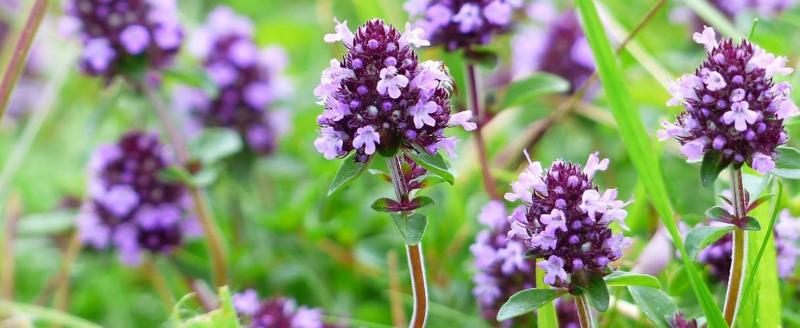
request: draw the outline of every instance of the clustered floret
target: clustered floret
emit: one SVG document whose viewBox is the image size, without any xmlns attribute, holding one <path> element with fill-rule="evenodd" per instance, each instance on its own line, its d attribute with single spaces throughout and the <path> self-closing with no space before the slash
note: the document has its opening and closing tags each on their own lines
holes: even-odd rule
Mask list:
<svg viewBox="0 0 800 328">
<path fill-rule="evenodd" d="M 506 193 L 505 198 L 510 201 L 520 201 L 522 204 L 516 208 L 508 219 L 510 223 L 509 238 L 523 242 L 535 257 L 546 259 L 537 265 L 546 272 L 544 282 L 550 285 L 560 287 L 569 287 L 572 275 L 580 271 L 586 271 L 603 275 L 608 274 L 610 269 L 609 265 L 621 257 L 624 249 L 632 242 L 620 233 L 613 234 L 609 226 L 612 222 L 616 222 L 624 229 L 628 229 L 623 222 L 628 213 L 624 208 L 627 204 L 617 199 L 617 189 L 608 189 L 601 193 L 598 187 L 594 185 L 593 178 L 596 171 L 606 170 L 609 163 L 608 159 L 600 160 L 597 153 L 592 153 L 584 168 L 577 164 L 559 160 L 554 162 L 548 170 L 543 170 L 540 162 L 531 162 L 528 157 L 529 165 L 519 176 L 519 180 L 512 183 L 512 192 Z"/>
<path fill-rule="evenodd" d="M 173 163 L 172 157 L 166 151 L 159 141 L 157 135 L 136 131 L 126 133 L 117 143 L 100 146 L 95 150 L 89 164 L 89 175 L 87 200 L 82 207 L 78 222 L 80 237 L 83 242 L 97 249 L 116 248 L 123 263 L 130 265 L 139 265 L 143 251 L 158 254 L 168 254 L 182 243 L 187 235 L 195 235 L 199 233 L 197 223 L 189 210 L 190 200 L 184 185 L 163 182 L 158 177 L 161 170 Z"/>
<path fill-rule="evenodd" d="M 449 50 L 455 50 L 461 48 L 469 48 L 476 45 L 488 44 L 494 35 L 506 32 L 511 28 L 514 12 L 523 6 L 523 0 L 410 0 L 405 3 L 404 8 L 410 16 L 418 18 L 414 25 L 427 32 L 427 37 L 435 44 L 442 44 Z"/>
<path fill-rule="evenodd" d="M 67 15 L 61 22 L 62 33 L 66 35 L 77 34 L 84 46 L 80 63 L 84 72 L 93 76 L 101 76 L 109 80 L 119 73 L 123 73 L 130 69 L 144 66 L 150 69 L 159 69 L 168 65 L 180 48 L 183 38 L 183 32 L 178 20 L 175 0 L 72 0 L 66 2 L 64 10 Z"/>
<path fill-rule="evenodd" d="M 673 137 L 681 143 L 681 151 L 691 162 L 700 161 L 708 151 L 720 152 L 724 161 L 738 167 L 746 163 L 754 169 L 762 173 L 770 172 L 775 167 L 776 147 L 787 142 L 788 136 L 784 128 L 784 119 L 798 114 L 798 108 L 790 98 L 792 86 L 787 82 L 774 83 L 773 77 L 789 75 L 793 70 L 785 66 L 787 59 L 767 52 L 746 40 L 738 44 L 729 39 L 717 42 L 714 30 L 706 27 L 702 33 L 694 33 L 694 40 L 705 46 L 708 57 L 694 74 L 685 74 L 669 87 L 673 97 L 666 103 L 671 106 L 683 105 L 685 111 L 678 116 L 677 123 L 661 122 L 664 129 L 659 131 L 659 139 L 664 140 Z"/>
<path fill-rule="evenodd" d="M 595 66 L 592 53 L 575 12 L 571 9 L 558 13 L 549 1 L 539 1 L 527 7 L 528 16 L 537 24 L 533 26 L 527 26 L 512 38 L 512 65 L 514 78 L 522 78 L 534 72 L 546 72 L 560 76 L 570 82 L 570 92 L 574 92 L 594 71 Z"/>
<path fill-rule="evenodd" d="M 495 320 L 497 313 L 504 302 L 515 293 L 535 286 L 535 277 L 532 272 L 535 265 L 535 259 L 529 259 L 525 258 L 526 248 L 522 242 L 508 239 L 507 235 L 510 230 L 505 205 L 500 201 L 492 200 L 483 207 L 477 220 L 484 225 L 484 229 L 479 232 L 474 244 L 470 246 L 470 250 L 474 257 L 477 271 L 473 278 L 474 285 L 473 294 L 478 301 L 483 316 L 488 320 Z M 510 325 L 511 321 L 504 323 Z"/>
<path fill-rule="evenodd" d="M 342 42 L 348 50 L 342 62 L 332 58 L 329 68 L 322 73 L 320 85 L 313 91 L 325 108 L 317 120 L 321 128 L 320 135 L 314 142 L 314 147 L 328 159 L 342 157 L 355 150 L 357 161 L 364 162 L 377 152 L 391 153 L 400 147 L 410 149 L 417 148 L 432 155 L 442 148 L 453 156 L 456 138 L 444 136 L 444 130 L 449 126 L 460 125 L 469 130 L 476 128 L 469 111 L 451 115 L 449 99 L 452 91 L 452 80 L 442 62 L 430 61 L 419 63 L 413 48 L 429 45 L 428 41 L 422 38 L 424 32 L 418 28 L 413 29 L 407 23 L 405 32 L 401 33 L 393 27 L 376 18 L 364 24 L 354 34 L 347 26 L 347 22 L 336 22 L 336 33 L 325 35 L 325 42 Z"/>
<path fill-rule="evenodd" d="M 249 289 L 244 292 L 233 295 L 232 299 L 235 310 L 246 327 L 251 328 L 334 328 L 338 326 L 325 323 L 323 320 L 323 310 L 310 308 L 303 306 L 298 307 L 294 300 L 279 297 L 270 299 L 260 300 L 256 291 L 252 289 Z"/>
<path fill-rule="evenodd" d="M 283 49 L 278 47 L 258 48 L 253 39 L 253 28 L 250 20 L 237 14 L 228 7 L 217 7 L 209 14 L 206 24 L 193 34 L 188 47 L 192 54 L 201 61 L 217 90 L 213 95 L 201 89 L 191 88 L 178 88 L 176 103 L 187 111 L 201 126 L 229 128 L 239 133 L 249 150 L 257 154 L 268 154 L 274 150 L 279 134 L 286 130 L 288 123 L 287 111 L 275 110 L 276 102 L 287 97 L 292 92 L 290 82 L 283 74 L 287 59 Z"/>
</svg>

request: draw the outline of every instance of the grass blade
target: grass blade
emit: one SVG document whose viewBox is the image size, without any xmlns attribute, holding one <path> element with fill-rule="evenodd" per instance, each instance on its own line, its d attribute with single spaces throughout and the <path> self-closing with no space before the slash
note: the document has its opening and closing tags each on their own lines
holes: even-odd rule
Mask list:
<svg viewBox="0 0 800 328">
<path fill-rule="evenodd" d="M 635 107 L 605 33 L 592 0 L 577 0 L 575 2 L 583 22 L 585 32 L 597 65 L 597 69 L 614 117 L 618 124 L 621 138 L 655 208 L 668 230 L 681 254 L 690 284 L 701 305 L 711 327 L 727 327 L 725 321 L 708 288 L 701 279 L 695 266 L 687 254 L 681 239 L 667 193 L 665 184 L 654 148 L 641 120 L 641 115 Z"/>
<path fill-rule="evenodd" d="M 556 309 L 555 308 L 555 302 L 550 302 L 540 307 L 537 311 L 537 319 L 538 327 L 543 328 L 558 328 L 559 326 Z M 537 269 L 536 272 L 536 286 L 545 286 L 543 279 L 544 275 L 544 271 Z"/>
<path fill-rule="evenodd" d="M 762 225 L 767 227 L 766 231 L 750 232 L 749 239 L 749 266 L 747 270 L 747 278 L 744 288 L 738 322 L 756 322 L 758 326 L 767 327 L 778 327 L 781 323 L 781 298 L 778 281 L 775 241 L 773 232 L 775 223 L 779 212 L 783 188 L 782 183 L 778 179 L 778 190 L 771 213 L 768 211 L 768 207 L 764 206 L 757 208 L 752 212 L 752 216 L 758 219 Z M 755 297 L 747 295 L 752 291 L 756 291 Z"/>
</svg>

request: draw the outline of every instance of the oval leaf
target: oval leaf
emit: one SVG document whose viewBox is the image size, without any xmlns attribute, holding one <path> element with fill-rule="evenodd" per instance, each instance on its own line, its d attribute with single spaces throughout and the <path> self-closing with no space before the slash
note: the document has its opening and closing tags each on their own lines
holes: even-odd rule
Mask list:
<svg viewBox="0 0 800 328">
<path fill-rule="evenodd" d="M 677 311 L 677 307 L 672 298 L 658 289 L 639 286 L 628 286 L 628 290 L 634 301 L 648 318 L 659 327 L 666 328 L 670 328 L 665 318 L 672 317 Z"/>
<path fill-rule="evenodd" d="M 203 130 L 202 134 L 191 142 L 190 146 L 192 154 L 202 162 L 207 165 L 212 164 L 239 151 L 242 147 L 242 143 L 241 139 L 237 133 L 229 129 L 221 128 L 211 128 Z"/>
<path fill-rule="evenodd" d="M 734 226 L 704 226 L 692 229 L 686 236 L 684 242 L 688 255 L 694 260 L 700 251 L 733 230 Z"/>
<path fill-rule="evenodd" d="M 420 196 L 411 200 L 411 206 L 415 209 L 416 209 L 428 206 L 434 205 L 434 201 L 432 198 L 425 196 Z"/>
<path fill-rule="evenodd" d="M 345 158 L 331 184 L 328 191 L 328 196 L 342 189 L 354 181 L 359 175 L 363 173 L 368 165 L 368 162 L 365 163 L 355 162 L 356 152 Z"/>
<path fill-rule="evenodd" d="M 596 310 L 603 312 L 608 309 L 610 297 L 607 286 L 604 279 L 599 274 L 587 271 L 581 271 L 573 276 L 575 285 L 585 295 L 586 295 L 589 302 Z"/>
<path fill-rule="evenodd" d="M 388 198 L 381 198 L 372 203 L 371 208 L 376 211 L 381 212 L 395 212 L 400 208 L 400 204 L 396 201 Z"/>
<path fill-rule="evenodd" d="M 776 168 L 780 169 L 789 170 L 800 170 L 800 151 L 794 148 L 785 146 L 781 146 L 776 149 L 777 153 Z"/>
<path fill-rule="evenodd" d="M 427 226 L 427 216 L 419 213 L 415 213 L 407 216 L 401 213 L 393 213 L 392 217 L 396 227 L 405 241 L 409 245 L 415 245 L 419 243 L 423 236 Z"/>
<path fill-rule="evenodd" d="M 500 109 L 503 109 L 523 104 L 530 101 L 535 98 L 547 94 L 560 93 L 569 90 L 570 86 L 568 82 L 559 76 L 547 73 L 538 73 L 524 79 L 514 82 L 507 87 L 504 96 L 500 102 Z"/>
<path fill-rule="evenodd" d="M 761 226 L 757 219 L 754 218 L 750 216 L 749 216 L 742 218 L 738 223 L 737 221 L 737 226 L 744 230 L 751 231 L 757 231 L 761 230 Z"/>
<path fill-rule="evenodd" d="M 536 288 L 532 288 L 518 292 L 510 297 L 506 303 L 502 305 L 496 317 L 497 321 L 504 321 L 530 312 L 566 293 L 566 291 L 562 289 Z"/>
<path fill-rule="evenodd" d="M 721 153 L 717 151 L 708 151 L 704 156 L 702 161 L 700 175 L 701 173 L 701 182 L 704 187 L 707 187 L 712 185 L 719 175 L 721 171 L 725 169 L 731 162 L 728 158 L 728 160 L 724 159 Z"/>
<path fill-rule="evenodd" d="M 727 211 L 727 210 L 720 206 L 714 206 L 706 211 L 705 214 L 707 217 L 717 221 L 725 222 L 729 222 L 733 220 L 733 215 Z"/>
<path fill-rule="evenodd" d="M 618 286 L 641 286 L 655 288 L 660 288 L 660 283 L 657 278 L 646 274 L 640 274 L 621 271 L 615 271 L 603 278 L 609 287 Z"/>
<path fill-rule="evenodd" d="M 441 178 L 452 185 L 454 182 L 454 176 L 449 172 L 447 163 L 440 153 L 438 153 L 431 155 L 424 151 L 419 150 L 415 152 L 408 152 L 409 156 L 413 158 L 415 162 L 426 169 L 431 173 Z"/>
</svg>

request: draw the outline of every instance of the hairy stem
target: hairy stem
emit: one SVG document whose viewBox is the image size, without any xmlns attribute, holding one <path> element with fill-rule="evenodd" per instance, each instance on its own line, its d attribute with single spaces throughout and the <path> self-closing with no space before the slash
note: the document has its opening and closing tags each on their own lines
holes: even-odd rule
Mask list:
<svg viewBox="0 0 800 328">
<path fill-rule="evenodd" d="M 226 285 L 228 280 L 227 273 L 227 256 L 221 234 L 209 206 L 205 192 L 197 187 L 187 186 L 190 192 L 195 213 L 200 221 L 204 234 L 207 239 L 215 285 L 217 287 Z M 135 88 L 145 94 L 152 105 L 173 147 L 180 164 L 185 166 L 189 160 L 189 147 L 177 124 L 158 93 L 141 80 L 129 79 Z"/>
<path fill-rule="evenodd" d="M 574 297 L 575 303 L 576 301 L 577 312 L 581 328 L 594 328 L 593 323 L 591 315 L 591 311 L 590 309 L 585 295 L 577 295 Z"/>
<path fill-rule="evenodd" d="M 485 117 L 480 107 L 480 100 L 477 87 L 477 83 L 476 70 L 474 64 L 467 64 L 468 82 L 468 89 L 470 97 L 470 105 L 473 117 L 477 124 L 475 131 L 476 145 L 479 158 L 479 163 L 481 167 L 481 172 L 485 189 L 490 198 L 495 199 L 499 199 L 497 192 L 496 184 L 491 174 L 485 143 L 482 132 L 483 126 L 485 121 Z"/>
<path fill-rule="evenodd" d="M 2 120 L 13 89 L 23 70 L 28 53 L 34 38 L 48 7 L 49 0 L 36 0 L 33 5 L 13 51 L 4 74 L 0 83 L 0 120 Z"/>
<path fill-rule="evenodd" d="M 428 304 L 427 287 L 421 243 L 413 245 L 406 245 L 412 283 L 414 302 L 414 308 L 411 321 L 409 327 L 420 328 L 425 327 L 428 311 Z"/>
<path fill-rule="evenodd" d="M 728 325 L 732 327 L 738 310 L 743 282 L 745 276 L 747 248 L 746 235 L 746 231 L 736 227 L 733 232 L 733 247 L 731 269 L 727 289 L 723 314 Z M 731 180 L 731 188 L 733 193 L 734 211 L 735 218 L 738 220 L 745 216 L 745 192 L 742 181 L 742 173 L 740 168 L 738 169 L 730 168 Z"/>
<path fill-rule="evenodd" d="M 408 327 L 417 328 L 425 327 L 428 311 L 428 304 L 427 287 L 421 243 L 413 245 L 406 245 L 408 261 L 412 285 L 414 303 L 411 321 Z M 409 192 L 402 168 L 402 154 L 388 159 L 388 165 L 390 169 L 392 182 L 395 192 L 399 202 L 403 203 L 409 199 Z M 407 217 L 410 213 L 404 212 L 399 214 Z"/>
</svg>

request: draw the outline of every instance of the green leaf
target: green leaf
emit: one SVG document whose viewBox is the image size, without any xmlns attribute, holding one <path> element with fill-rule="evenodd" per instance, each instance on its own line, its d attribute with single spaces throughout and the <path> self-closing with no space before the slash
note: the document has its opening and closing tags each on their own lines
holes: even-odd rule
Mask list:
<svg viewBox="0 0 800 328">
<path fill-rule="evenodd" d="M 597 273 L 586 271 L 585 270 L 573 275 L 573 281 L 581 292 L 586 295 L 589 302 L 596 310 L 603 312 L 608 309 L 610 297 L 607 286 L 604 279 Z"/>
<path fill-rule="evenodd" d="M 493 51 L 486 49 L 473 49 L 465 51 L 464 56 L 467 62 L 488 68 L 494 68 L 497 64 L 499 60 L 497 54 Z"/>
<path fill-rule="evenodd" d="M 629 286 L 633 285 L 638 286 L 649 287 L 659 289 L 660 287 L 660 283 L 657 278 L 650 275 L 633 273 L 622 271 L 615 271 L 605 277 L 604 278 L 607 286 L 611 287 L 620 286 Z"/>
<path fill-rule="evenodd" d="M 701 182 L 704 187 L 708 187 L 712 185 L 719 175 L 721 171 L 725 169 L 731 162 L 730 160 L 726 160 L 719 151 L 713 151 L 713 150 L 706 153 L 702 161 L 700 174 L 701 176 Z"/>
<path fill-rule="evenodd" d="M 364 172 L 368 165 L 368 162 L 362 163 L 355 161 L 356 155 L 355 152 L 345 158 L 330 186 L 329 185 L 328 196 L 342 189 L 351 183 L 360 175 Z"/>
<path fill-rule="evenodd" d="M 0 299 L 0 314 L 4 315 L 8 313 L 21 313 L 27 316 L 38 319 L 39 322 L 48 322 L 56 325 L 60 325 L 65 327 L 80 328 L 100 328 L 101 326 L 76 316 L 60 311 L 36 305 L 12 302 Z M 5 319 L 5 317 L 0 317 L 0 319 Z M 14 325 L 16 322 L 12 323 L 8 323 Z"/>
<path fill-rule="evenodd" d="M 414 213 L 407 216 L 401 213 L 392 213 L 393 222 L 403 238 L 408 245 L 415 245 L 419 243 L 423 236 L 427 226 L 427 216 L 419 213 Z"/>
<path fill-rule="evenodd" d="M 200 89 L 211 99 L 217 97 L 218 89 L 213 81 L 205 70 L 199 70 L 192 67 L 181 67 L 177 68 L 174 68 L 163 70 L 165 79 L 174 79 L 181 84 Z"/>
<path fill-rule="evenodd" d="M 762 195 L 755 200 L 751 202 L 748 204 L 745 212 L 749 212 L 753 210 L 765 202 L 766 202 L 771 199 L 774 195 L 772 193 L 768 193 Z"/>
<path fill-rule="evenodd" d="M 559 328 L 559 324 L 557 316 L 557 313 L 554 302 L 548 302 L 538 308 L 536 315 L 539 328 Z M 544 270 L 536 270 L 536 282 L 537 286 L 547 286 L 543 280 L 545 274 Z"/>
<path fill-rule="evenodd" d="M 446 161 L 441 154 L 437 152 L 436 154 L 432 155 L 429 154 L 423 150 L 417 150 L 416 152 L 412 151 L 408 152 L 408 155 L 412 157 L 417 164 L 423 167 L 433 174 L 441 178 L 452 185 L 455 180 L 453 175 L 448 170 L 448 166 Z"/>
<path fill-rule="evenodd" d="M 724 208 L 720 206 L 715 206 L 705 211 L 705 216 L 716 221 L 725 222 L 729 222 L 733 220 L 733 215 Z"/>
<path fill-rule="evenodd" d="M 33 214 L 22 217 L 18 220 L 16 228 L 16 234 L 21 237 L 30 236 L 46 236 L 69 232 L 75 225 L 75 215 L 74 211 L 60 210 L 58 211 Z"/>
<path fill-rule="evenodd" d="M 754 218 L 750 216 L 749 216 L 742 218 L 737 224 L 741 229 L 749 231 L 757 231 L 761 230 L 761 227 L 759 221 Z"/>
<path fill-rule="evenodd" d="M 434 201 L 432 198 L 425 196 L 420 196 L 411 200 L 411 203 L 417 207 L 415 208 L 420 208 L 434 205 Z"/>
<path fill-rule="evenodd" d="M 686 251 L 689 257 L 692 259 L 696 258 L 700 251 L 709 245 L 715 242 L 726 234 L 731 232 L 734 228 L 733 226 L 701 226 L 693 229 L 686 235 L 685 242 Z"/>
<path fill-rule="evenodd" d="M 672 298 L 658 289 L 640 286 L 627 286 L 628 290 L 634 301 L 645 315 L 656 325 L 663 328 L 669 328 L 669 323 L 664 319 L 673 317 L 678 309 Z"/>
<path fill-rule="evenodd" d="M 373 202 L 371 206 L 372 209 L 379 212 L 394 212 L 401 206 L 398 202 L 392 199 L 386 198 L 380 198 Z"/>
<path fill-rule="evenodd" d="M 537 73 L 525 79 L 517 81 L 511 84 L 506 88 L 505 93 L 500 102 L 500 109 L 508 108 L 526 103 L 540 96 L 547 94 L 560 93 L 569 90 L 569 82 L 558 76 L 547 73 Z"/>
<path fill-rule="evenodd" d="M 601 22 L 594 4 L 593 0 L 576 0 L 575 3 L 583 23 L 583 30 L 590 45 L 609 106 L 617 124 L 621 139 L 638 174 L 638 178 L 644 185 L 650 200 L 671 236 L 682 256 L 683 266 L 687 273 L 688 280 L 708 321 L 710 327 L 727 327 L 720 310 L 708 287 L 702 279 L 693 261 L 686 253 L 669 200 L 665 181 L 662 175 L 658 153 L 655 149 L 642 121 L 641 112 L 636 108 L 606 34 L 606 29 Z"/>
<path fill-rule="evenodd" d="M 194 175 L 192 179 L 192 185 L 198 187 L 203 187 L 211 185 L 218 178 L 219 174 L 219 170 L 217 166 L 212 166 L 210 167 L 206 167 L 201 170 Z"/>
<path fill-rule="evenodd" d="M 240 136 L 232 130 L 224 128 L 212 128 L 204 130 L 200 136 L 193 140 L 189 146 L 193 155 L 206 165 L 211 165 L 224 158 L 236 153 L 242 149 L 242 142 Z"/>
<path fill-rule="evenodd" d="M 504 321 L 530 312 L 554 300 L 567 292 L 563 289 L 533 288 L 518 292 L 510 297 L 501 307 L 496 317 L 497 321 Z"/>
<path fill-rule="evenodd" d="M 770 172 L 771 174 L 788 179 L 800 179 L 800 151 L 794 148 L 785 146 L 779 146 L 777 150 L 776 168 Z"/>
</svg>

